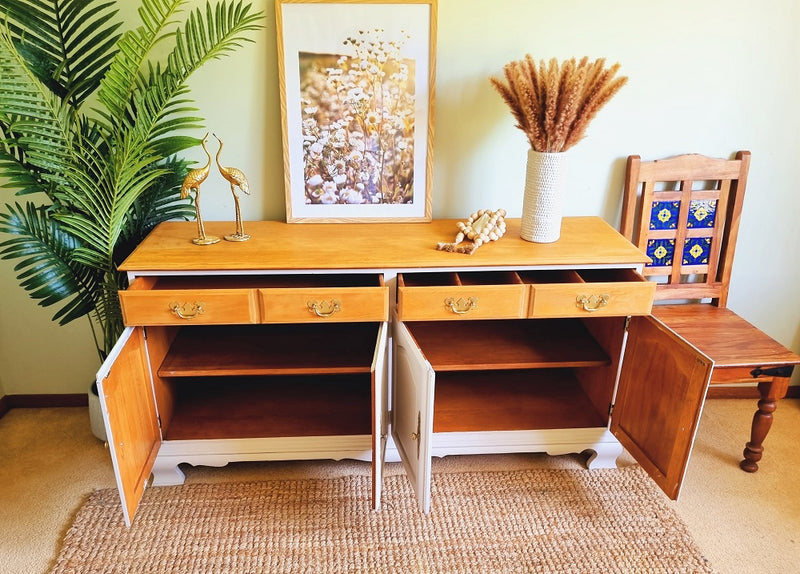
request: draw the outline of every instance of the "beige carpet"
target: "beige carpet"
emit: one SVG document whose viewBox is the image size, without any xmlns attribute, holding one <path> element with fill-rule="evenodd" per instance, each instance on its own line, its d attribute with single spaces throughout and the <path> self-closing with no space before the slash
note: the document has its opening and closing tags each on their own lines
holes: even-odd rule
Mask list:
<svg viewBox="0 0 800 574">
<path fill-rule="evenodd" d="M 227 572 L 318 572 L 415 572 L 468 573 L 481 572 L 668 573 L 713 572 L 667 499 L 637 465 L 621 469 L 599 471 L 544 469 L 436 474 L 434 478 L 432 513 L 426 517 L 416 509 L 408 480 L 403 476 L 390 476 L 385 479 L 384 508 L 379 512 L 369 511 L 369 477 L 353 476 L 329 479 L 284 480 L 238 483 L 194 484 L 148 490 L 130 531 L 123 525 L 117 492 L 109 488 L 94 492 L 79 511 L 65 538 L 53 572 Z"/>
</svg>

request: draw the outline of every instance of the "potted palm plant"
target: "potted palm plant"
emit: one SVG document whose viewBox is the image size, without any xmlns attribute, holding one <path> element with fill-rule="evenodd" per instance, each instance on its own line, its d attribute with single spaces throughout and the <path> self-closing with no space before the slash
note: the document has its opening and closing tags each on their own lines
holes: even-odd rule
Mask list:
<svg viewBox="0 0 800 574">
<path fill-rule="evenodd" d="M 64 324 L 87 317 L 100 361 L 105 358 L 124 328 L 117 292 L 126 287 L 126 278 L 116 267 L 158 222 L 192 216 L 193 208 L 177 194 L 190 163 L 176 155 L 200 141 L 184 134 L 199 127 L 202 121 L 187 94 L 187 80 L 199 67 L 233 52 L 259 26 L 262 15 L 241 2 L 222 0 L 215 5 L 189 11 L 179 20 L 187 0 L 145 0 L 138 9 L 141 26 L 122 32 L 115 0 L 0 0 L 0 185 L 15 192 L 19 198 L 0 209 L 0 231 L 9 236 L 0 243 L 0 257 L 16 260 L 18 284 L 43 306 L 57 308 L 52 320 Z M 155 45 L 160 53 L 169 53 L 163 61 L 156 59 Z"/>
</svg>

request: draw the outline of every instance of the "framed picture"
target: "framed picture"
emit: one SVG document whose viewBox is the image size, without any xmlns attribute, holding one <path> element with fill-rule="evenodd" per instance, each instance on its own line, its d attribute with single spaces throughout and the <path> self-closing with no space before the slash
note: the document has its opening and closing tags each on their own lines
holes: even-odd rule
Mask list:
<svg viewBox="0 0 800 574">
<path fill-rule="evenodd" d="M 287 222 L 303 222 L 431 221 L 431 202 L 434 79 L 435 75 L 435 40 L 437 0 L 368 1 L 362 0 L 276 0 L 276 8 Z"/>
</svg>

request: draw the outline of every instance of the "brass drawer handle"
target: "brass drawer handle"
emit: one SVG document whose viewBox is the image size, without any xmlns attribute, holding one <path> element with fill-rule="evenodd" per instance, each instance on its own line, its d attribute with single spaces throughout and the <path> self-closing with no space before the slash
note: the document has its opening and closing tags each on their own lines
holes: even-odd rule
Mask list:
<svg viewBox="0 0 800 574">
<path fill-rule="evenodd" d="M 444 300 L 444 303 L 453 313 L 462 315 L 467 313 L 472 310 L 476 309 L 478 300 L 476 297 L 461 298 L 455 299 L 451 297 Z"/>
<path fill-rule="evenodd" d="M 605 294 L 593 295 L 588 296 L 584 295 L 578 295 L 576 299 L 576 305 L 584 310 L 588 312 L 594 312 L 607 305 L 611 295 Z"/>
<path fill-rule="evenodd" d="M 308 309 L 319 317 L 324 318 L 332 316 L 333 314 L 342 310 L 342 305 L 341 300 L 333 299 L 328 301 L 308 301 L 307 303 Z"/>
<path fill-rule="evenodd" d="M 173 314 L 182 319 L 189 320 L 196 318 L 205 311 L 204 307 L 204 303 L 187 303 L 180 304 L 176 302 L 169 303 L 169 308 Z"/>
</svg>

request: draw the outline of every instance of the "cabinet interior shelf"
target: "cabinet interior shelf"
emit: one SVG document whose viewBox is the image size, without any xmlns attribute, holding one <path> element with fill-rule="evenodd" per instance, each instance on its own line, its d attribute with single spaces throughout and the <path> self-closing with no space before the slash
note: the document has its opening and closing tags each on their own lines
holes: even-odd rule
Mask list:
<svg viewBox="0 0 800 574">
<path fill-rule="evenodd" d="M 377 323 L 330 323 L 322 324 L 249 325 L 181 327 L 158 371 L 158 376 L 163 377 L 237 376 L 264 375 L 358 373 L 369 373 L 375 350 L 378 328 Z"/>
<path fill-rule="evenodd" d="M 250 377 L 224 378 L 185 378 L 172 381 L 176 399 L 175 410 L 164 435 L 166 440 L 180 440 L 361 435 L 371 435 L 371 379 L 369 374 L 353 375 Z"/>
<path fill-rule="evenodd" d="M 597 411 L 570 369 L 541 369 L 534 372 L 530 370 L 453 372 L 437 374 L 435 387 L 433 432 L 498 431 L 568 428 L 589 428 L 607 426 L 607 417 Z"/>
<path fill-rule="evenodd" d="M 506 369 L 603 366 L 609 364 L 610 359 L 579 319 L 538 320 L 491 320 L 462 322 L 456 325 L 447 321 L 422 321 L 405 323 L 428 361 L 436 371 L 465 371 L 479 369 Z"/>
</svg>

